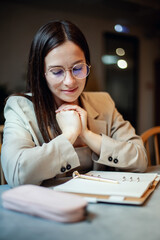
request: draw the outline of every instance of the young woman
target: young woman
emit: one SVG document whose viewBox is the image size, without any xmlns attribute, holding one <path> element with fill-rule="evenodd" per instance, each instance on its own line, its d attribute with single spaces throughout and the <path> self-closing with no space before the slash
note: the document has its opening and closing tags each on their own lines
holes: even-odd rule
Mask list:
<svg viewBox="0 0 160 240">
<path fill-rule="evenodd" d="M 72 23 L 68 21 L 53 21 L 41 27 L 34 37 L 31 47 L 28 64 L 28 86 L 27 93 L 9 97 L 4 110 L 5 122 L 3 143 L 2 150 L 2 165 L 6 180 L 10 186 L 15 186 L 23 184 L 44 184 L 45 180 L 58 178 L 71 175 L 74 170 L 85 172 L 92 170 L 102 170 L 119 169 L 125 171 L 145 171 L 147 164 L 147 160 L 144 147 L 141 138 L 135 134 L 135 130 L 128 121 L 125 121 L 115 107 L 115 105 L 108 93 L 100 92 L 83 92 L 86 86 L 91 67 L 89 49 L 85 38 L 81 31 Z"/>
</svg>

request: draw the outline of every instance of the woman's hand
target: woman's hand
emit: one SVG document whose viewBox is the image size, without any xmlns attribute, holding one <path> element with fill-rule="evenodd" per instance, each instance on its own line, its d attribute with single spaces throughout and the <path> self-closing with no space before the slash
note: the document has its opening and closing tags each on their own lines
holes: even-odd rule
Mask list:
<svg viewBox="0 0 160 240">
<path fill-rule="evenodd" d="M 64 109 L 60 111 L 55 111 L 57 112 L 56 117 L 58 124 L 62 132 L 72 144 L 73 144 L 79 135 L 80 135 L 81 131 L 81 122 L 79 116 L 79 115 L 76 111 L 70 110 L 64 110 Z"/>
<path fill-rule="evenodd" d="M 72 110 L 78 113 L 81 123 L 81 129 L 80 136 L 84 136 L 87 131 L 88 131 L 87 124 L 87 113 L 84 109 L 77 105 L 68 104 L 64 104 L 60 106 L 56 111 L 57 113 L 63 111 L 72 111 Z"/>
<path fill-rule="evenodd" d="M 83 109 L 77 105 L 67 104 L 63 104 L 56 110 L 57 114 L 57 115 L 64 112 L 64 113 L 67 112 L 68 114 L 68 116 L 70 116 L 69 112 L 75 112 L 76 117 L 74 121 L 73 119 L 73 124 L 79 125 L 79 123 L 81 127 L 76 131 L 76 134 L 78 134 L 76 138 L 79 136 L 85 144 L 89 146 L 90 149 L 99 155 L 100 153 L 101 146 L 102 140 L 102 136 L 95 133 L 89 130 L 87 126 L 87 112 Z M 74 143 L 73 141 L 72 143 Z"/>
</svg>

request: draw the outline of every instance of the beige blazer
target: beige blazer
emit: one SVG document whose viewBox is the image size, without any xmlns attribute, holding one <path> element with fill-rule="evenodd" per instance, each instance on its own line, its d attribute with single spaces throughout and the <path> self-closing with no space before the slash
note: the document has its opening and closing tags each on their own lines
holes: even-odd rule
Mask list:
<svg viewBox="0 0 160 240">
<path fill-rule="evenodd" d="M 71 170 L 80 166 L 80 151 L 77 152 L 69 141 L 62 135 L 60 135 L 52 140 L 48 143 L 45 143 L 40 132 L 38 127 L 32 102 L 25 97 L 17 96 L 13 96 L 8 99 L 4 110 L 5 120 L 4 134 L 1 159 L 5 177 L 10 186 L 16 186 L 22 184 L 36 184 L 40 185 L 44 180 L 52 178 L 59 174 L 62 174 L 62 168 L 66 173 Z M 125 121 L 116 109 L 114 103 L 109 94 L 102 92 L 84 92 L 81 96 L 82 107 L 88 112 L 88 126 L 91 131 L 102 135 L 102 143 L 100 157 L 93 153 L 90 155 L 93 162 L 93 169 L 100 170 L 104 170 L 107 166 L 126 171 L 145 171 L 147 166 L 147 159 L 144 147 L 141 138 L 135 134 L 135 130 L 128 121 Z M 69 165 L 71 168 L 67 169 Z"/>
</svg>

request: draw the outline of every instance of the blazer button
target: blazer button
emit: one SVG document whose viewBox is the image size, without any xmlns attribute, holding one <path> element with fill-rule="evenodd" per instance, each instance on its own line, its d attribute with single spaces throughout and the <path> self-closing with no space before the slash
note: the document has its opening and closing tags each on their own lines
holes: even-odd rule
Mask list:
<svg viewBox="0 0 160 240">
<path fill-rule="evenodd" d="M 61 172 L 65 172 L 66 170 L 66 168 L 65 167 L 61 167 Z"/>
<path fill-rule="evenodd" d="M 69 164 L 67 164 L 66 169 L 69 170 L 71 169 L 71 165 Z"/>
<path fill-rule="evenodd" d="M 118 159 L 114 159 L 113 161 L 116 165 L 118 163 Z"/>
<path fill-rule="evenodd" d="M 113 160 L 111 156 L 109 156 L 108 159 L 108 161 L 112 161 Z"/>
</svg>

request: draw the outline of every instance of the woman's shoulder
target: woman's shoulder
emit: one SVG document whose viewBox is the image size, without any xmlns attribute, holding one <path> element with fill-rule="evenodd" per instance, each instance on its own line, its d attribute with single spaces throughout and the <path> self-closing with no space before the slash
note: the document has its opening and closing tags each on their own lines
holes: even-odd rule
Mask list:
<svg viewBox="0 0 160 240">
<path fill-rule="evenodd" d="M 35 116 L 34 107 L 32 102 L 28 96 L 32 96 L 28 94 L 26 98 L 26 95 L 11 95 L 8 99 L 5 106 L 4 111 L 4 116 L 6 120 L 11 119 L 13 120 L 11 121 L 16 121 L 16 122 L 20 120 L 20 119 L 24 122 L 28 122 L 28 120 L 34 122 L 35 120 Z"/>
<path fill-rule="evenodd" d="M 26 102 L 31 101 L 32 103 L 32 97 L 30 93 L 23 93 L 25 94 L 21 93 L 19 94 L 13 94 L 8 97 L 6 101 L 6 103 L 9 103 L 7 104 L 14 102 L 14 103 L 17 102 L 17 103 L 23 101 L 21 102 Z"/>
<path fill-rule="evenodd" d="M 8 97 L 8 98 L 5 105 L 5 109 L 12 108 L 16 109 L 17 108 L 22 108 L 22 109 L 26 107 L 26 106 L 31 107 L 33 106 L 32 102 L 32 98 L 31 94 L 27 93 L 28 94 L 14 94 Z"/>
</svg>

